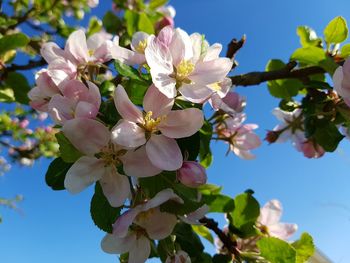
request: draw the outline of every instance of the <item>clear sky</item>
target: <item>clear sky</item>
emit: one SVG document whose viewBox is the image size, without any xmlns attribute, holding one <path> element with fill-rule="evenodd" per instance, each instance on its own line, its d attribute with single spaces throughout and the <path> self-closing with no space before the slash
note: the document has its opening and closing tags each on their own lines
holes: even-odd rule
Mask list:
<svg viewBox="0 0 350 263">
<path fill-rule="evenodd" d="M 285 209 L 283 221 L 296 223 L 300 226 L 296 238 L 304 231 L 311 233 L 317 246 L 335 262 L 350 263 L 348 249 L 350 242 L 350 149 L 348 140 L 344 140 L 336 152 L 317 160 L 306 159 L 292 147 L 289 143 L 269 146 L 265 143 L 256 151 L 257 159 L 252 161 L 244 161 L 233 155 L 225 157 L 226 145 L 219 143 L 213 143 L 215 157 L 213 166 L 208 170 L 209 182 L 223 185 L 225 193 L 233 196 L 249 188 L 254 190 L 261 205 L 273 198 L 281 200 Z M 0 226 L 0 261 L 8 263 L 34 262 L 67 263 L 83 262 L 88 263 L 97 262 L 104 263 L 117 262 L 117 257 L 105 254 L 100 250 L 100 241 L 104 234 L 95 227 L 89 216 L 89 205 L 92 194 L 92 188 L 76 196 L 71 195 L 64 191 L 55 193 L 45 185 L 44 177 L 49 161 L 41 160 L 36 163 L 32 169 L 24 168 L 14 168 L 0 180 L 0 196 L 12 196 L 18 193 L 24 195 L 25 199 L 20 205 L 20 213 L 1 208 L 0 212 L 5 220 Z M 300 45 L 295 28 L 300 25 L 309 25 L 322 35 L 323 29 L 330 20 L 340 14 L 350 21 L 350 3 L 345 0 L 301 0 L 289 1 L 271 0 L 267 1 L 253 0 L 240 1 L 228 0 L 174 0 L 170 3 L 177 9 L 176 24 L 190 33 L 195 32 L 203 33 L 211 43 L 220 42 L 225 46 L 234 37 L 238 38 L 246 33 L 248 41 L 237 57 L 240 65 L 232 74 L 237 74 L 264 69 L 268 60 L 272 58 L 288 60 L 289 56 Z M 258 123 L 260 127 L 258 132 L 263 139 L 266 129 L 272 129 L 277 122 L 271 114 L 271 110 L 278 104 L 277 100 L 268 95 L 266 83 L 259 86 L 247 87 L 239 87 L 235 90 L 248 97 L 247 113 L 249 122 Z M 92 11 L 93 15 L 101 16 L 105 11 L 111 8 L 110 1 L 100 0 L 100 6 Z M 211 246 L 207 245 L 208 251 L 214 251 Z"/>
</svg>

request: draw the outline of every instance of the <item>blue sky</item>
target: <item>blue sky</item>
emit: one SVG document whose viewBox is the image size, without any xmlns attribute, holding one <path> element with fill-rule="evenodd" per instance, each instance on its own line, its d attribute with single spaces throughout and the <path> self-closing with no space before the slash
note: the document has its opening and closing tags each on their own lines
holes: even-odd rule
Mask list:
<svg viewBox="0 0 350 263">
<path fill-rule="evenodd" d="M 350 262 L 350 257 L 347 249 L 350 242 L 350 190 L 350 149 L 348 140 L 344 140 L 336 152 L 317 160 L 306 159 L 292 147 L 289 143 L 269 146 L 265 143 L 256 151 L 257 159 L 252 161 L 241 160 L 232 154 L 225 158 L 226 146 L 220 143 L 213 143 L 214 163 L 208 172 L 209 182 L 223 185 L 225 193 L 233 196 L 249 188 L 254 190 L 261 205 L 273 198 L 281 200 L 285 209 L 283 221 L 297 223 L 300 229 L 295 237 L 299 236 L 301 232 L 307 231 L 313 235 L 316 245 L 335 262 Z M 104 254 L 99 248 L 100 240 L 105 235 L 94 226 L 89 214 L 89 204 L 93 188 L 74 196 L 64 192 L 54 192 L 45 185 L 44 175 L 49 163 L 46 159 L 36 163 L 32 169 L 15 167 L 4 177 L 0 178 L 0 196 L 12 196 L 18 193 L 23 194 L 25 199 L 20 206 L 20 213 L 1 208 L 0 212 L 5 220 L 0 226 L 0 258 L 2 262 L 16 263 L 23 262 L 64 262 L 68 263 L 81 262 L 89 263 L 95 262 L 108 263 L 117 261 L 115 256 Z M 240 65 L 232 74 L 237 74 L 264 69 L 268 60 L 274 58 L 288 60 L 289 56 L 300 45 L 295 28 L 300 25 L 309 25 L 321 35 L 326 24 L 337 15 L 342 15 L 350 22 L 350 3 L 345 0 L 327 1 L 323 0 L 267 1 L 250 0 L 246 1 L 220 0 L 216 1 L 208 0 L 174 1 L 170 2 L 177 9 L 176 24 L 190 33 L 195 32 L 203 33 L 210 42 L 220 42 L 225 46 L 234 37 L 238 38 L 247 34 L 247 43 L 237 56 Z M 246 96 L 248 100 L 247 113 L 249 122 L 258 123 L 260 127 L 258 133 L 263 139 L 266 129 L 272 129 L 277 122 L 270 112 L 279 102 L 268 94 L 266 84 L 252 87 L 239 87 L 235 90 Z M 93 10 L 92 14 L 101 17 L 104 12 L 110 9 L 110 1 L 102 1 L 101 6 Z M 207 245 L 208 251 L 214 251 L 211 246 Z"/>
</svg>

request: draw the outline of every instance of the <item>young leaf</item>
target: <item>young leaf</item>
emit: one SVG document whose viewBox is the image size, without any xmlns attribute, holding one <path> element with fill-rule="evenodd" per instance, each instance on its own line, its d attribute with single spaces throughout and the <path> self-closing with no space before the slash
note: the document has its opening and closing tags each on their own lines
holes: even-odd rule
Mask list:
<svg viewBox="0 0 350 263">
<path fill-rule="evenodd" d="M 100 228 L 102 230 L 108 233 L 112 233 L 113 229 L 112 225 L 113 225 L 120 214 L 121 209 L 122 207 L 115 208 L 110 206 L 109 202 L 108 201 L 104 195 L 101 187 L 99 183 L 97 182 L 95 186 L 95 192 L 93 196 L 91 201 L 90 210 L 91 216 L 96 226 Z"/>
<path fill-rule="evenodd" d="M 23 47 L 28 44 L 30 40 L 29 37 L 22 33 L 16 33 L 14 34 L 6 35 L 0 38 L 0 54 L 2 54 L 10 50 L 16 49 L 22 47 Z"/>
<path fill-rule="evenodd" d="M 326 43 L 329 44 L 333 43 L 336 44 L 345 41 L 348 35 L 348 29 L 347 24 L 345 18 L 339 16 L 335 18 L 330 22 L 329 23 L 324 30 L 324 34 Z"/>
<path fill-rule="evenodd" d="M 30 89 L 30 87 L 27 80 L 25 76 L 19 73 L 15 72 L 9 72 L 5 80 L 5 85 L 9 88 L 13 90 L 14 96 L 16 101 L 22 104 L 27 104 L 29 103 L 29 99 L 27 95 Z"/>
<path fill-rule="evenodd" d="M 108 11 L 104 16 L 102 22 L 104 28 L 105 28 L 107 32 L 112 34 L 116 34 L 121 27 L 122 27 L 122 23 L 119 17 L 116 16 L 112 11 Z"/>
<path fill-rule="evenodd" d="M 60 157 L 52 161 L 47 170 L 45 177 L 46 184 L 52 188 L 54 190 L 63 190 L 65 189 L 64 184 L 64 182 L 66 174 L 72 165 L 72 164 L 64 162 Z"/>
<path fill-rule="evenodd" d="M 234 202 L 234 206 L 235 206 L 234 210 L 231 214 L 233 221 L 233 225 L 238 229 L 248 224 L 254 224 L 256 221 L 260 213 L 260 208 L 259 204 L 255 198 L 249 193 L 244 193 L 235 197 Z"/>
<path fill-rule="evenodd" d="M 60 133 L 56 133 L 55 136 L 59 145 L 60 155 L 64 162 L 69 163 L 73 163 L 79 159 L 82 155 L 71 143 L 66 137 L 63 133 L 64 132 L 58 132 Z"/>
<path fill-rule="evenodd" d="M 202 198 L 203 202 L 209 206 L 209 212 L 228 213 L 233 211 L 235 206 L 234 200 L 228 196 L 220 194 L 214 194 L 216 195 L 210 194 L 212 195 L 203 195 Z"/>
<path fill-rule="evenodd" d="M 348 58 L 346 57 L 350 56 L 350 45 L 349 43 L 344 45 L 341 47 L 341 49 L 340 53 L 342 58 Z"/>
<path fill-rule="evenodd" d="M 315 252 L 315 247 L 313 242 L 313 238 L 307 233 L 303 233 L 300 239 L 292 243 L 292 245 L 296 250 L 297 253 L 296 258 L 296 263 L 303 263 L 307 261 Z"/>
<path fill-rule="evenodd" d="M 133 80 L 145 81 L 144 80 L 144 79 L 140 77 L 140 73 L 134 68 L 123 63 L 117 60 L 115 60 L 114 65 L 116 70 L 117 70 L 119 74 L 125 77 L 127 77 Z"/>
<path fill-rule="evenodd" d="M 193 231 L 207 240 L 211 243 L 214 244 L 214 239 L 209 230 L 209 229 L 202 225 L 192 225 L 192 227 Z"/>
<path fill-rule="evenodd" d="M 169 0 L 150 0 L 149 5 L 150 9 L 154 9 L 153 10 L 161 6 L 165 5 L 168 1 Z"/>
<path fill-rule="evenodd" d="M 200 142 L 199 155 L 200 163 L 203 167 L 208 168 L 211 164 L 213 159 L 210 147 L 210 144 L 213 132 L 213 128 L 210 122 L 206 121 L 205 121 L 201 129 L 200 130 Z"/>
<path fill-rule="evenodd" d="M 142 13 L 140 14 L 139 15 L 138 26 L 138 30 L 144 32 L 145 32 L 149 34 L 153 34 L 155 33 L 154 28 L 154 26 L 152 22 L 147 15 L 148 14 Z"/>
<path fill-rule="evenodd" d="M 139 17 L 138 13 L 137 13 L 129 9 L 125 11 L 124 19 L 125 17 L 126 23 L 127 31 L 130 37 L 132 37 L 134 33 L 138 31 L 138 23 Z"/>
<path fill-rule="evenodd" d="M 295 263 L 296 261 L 296 251 L 291 245 L 284 241 L 274 237 L 264 237 L 258 241 L 257 245 L 260 251 L 262 257 L 266 259 L 271 263 Z"/>
<path fill-rule="evenodd" d="M 312 28 L 305 26 L 299 26 L 297 29 L 297 35 L 299 36 L 301 45 L 304 47 L 311 46 L 320 46 L 322 42 L 322 39 L 317 37 L 316 33 Z"/>
</svg>

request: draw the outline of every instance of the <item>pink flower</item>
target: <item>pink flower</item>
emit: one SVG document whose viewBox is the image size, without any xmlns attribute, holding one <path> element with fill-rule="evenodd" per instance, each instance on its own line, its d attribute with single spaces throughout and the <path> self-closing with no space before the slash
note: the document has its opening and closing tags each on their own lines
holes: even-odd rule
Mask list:
<svg viewBox="0 0 350 263">
<path fill-rule="evenodd" d="M 81 82 L 77 80 L 70 80 L 66 82 L 62 88 L 62 95 L 58 94 L 54 95 L 51 99 L 48 106 L 48 110 L 53 120 L 58 124 L 64 124 L 68 120 L 75 118 L 95 118 L 98 112 L 101 102 L 101 97 L 99 89 L 96 85 L 91 82 L 87 81 L 89 88 L 88 88 Z"/>
<path fill-rule="evenodd" d="M 232 67 L 232 63 L 230 59 L 226 58 L 218 58 L 222 48 L 221 44 L 215 44 L 210 47 L 200 34 L 194 34 L 190 36 L 184 31 L 178 28 L 174 29 L 168 26 L 162 29 L 157 38 L 153 35 L 149 37 L 147 47 L 145 51 L 146 60 L 149 66 L 153 82 L 160 92 L 169 98 L 175 98 L 178 90 L 184 98 L 195 103 L 203 103 L 217 90 L 209 85 L 222 82 Z"/>
<path fill-rule="evenodd" d="M 165 212 L 161 212 L 159 206 L 168 201 L 173 200 L 183 204 L 183 200 L 174 193 L 172 189 L 165 189 L 160 192 L 154 197 L 148 201 L 129 210 L 119 217 L 113 226 L 113 234 L 108 234 L 102 239 L 101 246 L 106 253 L 119 254 L 129 252 L 129 263 L 141 263 L 146 261 L 151 251 L 151 248 L 149 239 L 158 240 L 164 239 L 170 235 L 177 222 L 177 219 L 175 215 Z"/>
<path fill-rule="evenodd" d="M 232 116 L 239 114 L 237 113 L 242 113 L 246 105 L 246 101 L 244 97 L 241 97 L 238 93 L 230 91 L 225 95 L 222 98 L 218 93 L 214 93 L 208 101 L 212 107 L 215 111 L 221 110 L 227 113 Z"/>
<path fill-rule="evenodd" d="M 72 193 L 78 193 L 96 181 L 100 181 L 104 194 L 112 206 L 116 207 L 121 206 L 130 195 L 130 186 L 127 177 L 118 173 L 116 167 L 123 164 L 124 170 L 129 176 L 153 176 L 161 171 L 154 167 L 147 158 L 141 160 L 143 164 L 143 169 L 137 170 L 134 175 L 129 173 L 133 168 L 130 169 L 129 166 L 134 166 L 134 162 L 139 162 L 140 160 L 137 155 L 140 151 L 137 151 L 130 156 L 126 149 L 115 144 L 110 143 L 111 134 L 107 127 L 95 120 L 89 119 L 78 118 L 66 121 L 62 129 L 65 135 L 69 140 L 79 151 L 85 155 L 76 161 L 67 173 L 64 184 L 67 190 Z M 142 157 L 144 155 L 141 151 Z"/>
<path fill-rule="evenodd" d="M 259 227 L 263 233 L 266 233 L 271 236 L 286 240 L 291 236 L 297 231 L 297 225 L 295 224 L 283 223 L 279 222 L 282 214 L 282 207 L 281 203 L 277 200 L 271 200 L 262 207 L 260 211 L 260 215 L 257 221 Z"/>
<path fill-rule="evenodd" d="M 251 154 L 250 150 L 257 148 L 261 145 L 261 141 L 259 137 L 252 131 L 258 128 L 258 125 L 254 124 L 243 124 L 237 123 L 235 119 L 231 118 L 228 119 L 222 124 L 217 127 L 217 133 L 219 138 L 229 144 L 229 150 L 236 154 L 238 156 L 243 159 L 252 159 L 256 157 L 252 154 Z"/>
<path fill-rule="evenodd" d="M 303 151 L 304 156 L 308 158 L 318 158 L 322 157 L 325 153 L 325 150 L 321 147 L 323 146 L 318 145 L 315 141 L 311 140 L 307 140 L 300 145 L 300 149 L 302 153 Z"/>
<path fill-rule="evenodd" d="M 189 256 L 185 251 L 181 250 L 180 250 L 176 252 L 177 253 L 171 256 L 168 256 L 165 262 L 166 263 L 191 263 L 191 260 Z"/>
<path fill-rule="evenodd" d="M 143 146 L 145 152 L 152 164 L 160 169 L 170 171 L 179 169 L 182 165 L 183 158 L 180 149 L 174 138 L 182 138 L 191 136 L 201 128 L 203 124 L 203 113 L 198 109 L 194 108 L 172 111 L 174 100 L 168 98 L 161 93 L 153 86 L 149 87 L 145 95 L 143 103 L 144 113 L 133 104 L 128 97 L 123 87 L 119 85 L 115 91 L 114 101 L 119 114 L 123 117 L 112 130 L 112 141 L 125 147 L 132 148 Z"/>
<path fill-rule="evenodd" d="M 181 168 L 177 171 L 177 179 L 183 184 L 189 187 L 195 188 L 206 183 L 207 179 L 205 168 L 197 162 L 193 161 L 184 161 Z"/>
<path fill-rule="evenodd" d="M 350 107 L 350 60 L 346 59 L 343 65 L 344 66 L 339 66 L 334 73 L 333 78 L 334 88 L 337 93 L 343 98 L 345 103 Z"/>
</svg>

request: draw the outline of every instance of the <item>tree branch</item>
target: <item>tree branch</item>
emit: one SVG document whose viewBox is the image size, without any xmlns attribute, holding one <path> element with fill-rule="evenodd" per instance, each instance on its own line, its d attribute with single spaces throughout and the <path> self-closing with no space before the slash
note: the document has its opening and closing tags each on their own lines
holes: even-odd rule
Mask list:
<svg viewBox="0 0 350 263">
<path fill-rule="evenodd" d="M 218 227 L 218 223 L 215 220 L 205 217 L 199 220 L 199 221 L 204 224 L 204 226 L 213 231 L 218 237 L 231 254 L 235 256 L 236 259 L 240 259 L 240 253 L 236 248 L 236 242 L 235 242 Z"/>
<path fill-rule="evenodd" d="M 19 70 L 28 70 L 39 67 L 43 66 L 47 64 L 45 60 L 43 58 L 40 60 L 35 61 L 30 59 L 28 63 L 24 65 L 12 64 L 4 70 L 8 71 L 7 72 Z"/>
<path fill-rule="evenodd" d="M 300 79 L 302 80 L 311 75 L 327 73 L 323 68 L 317 66 L 313 66 L 294 70 L 293 69 L 296 65 L 296 61 L 291 61 L 293 62 L 288 63 L 285 68 L 273 71 L 253 72 L 248 73 L 231 77 L 232 84 L 238 86 L 248 86 L 257 85 L 263 82 L 280 79 Z"/>
</svg>

